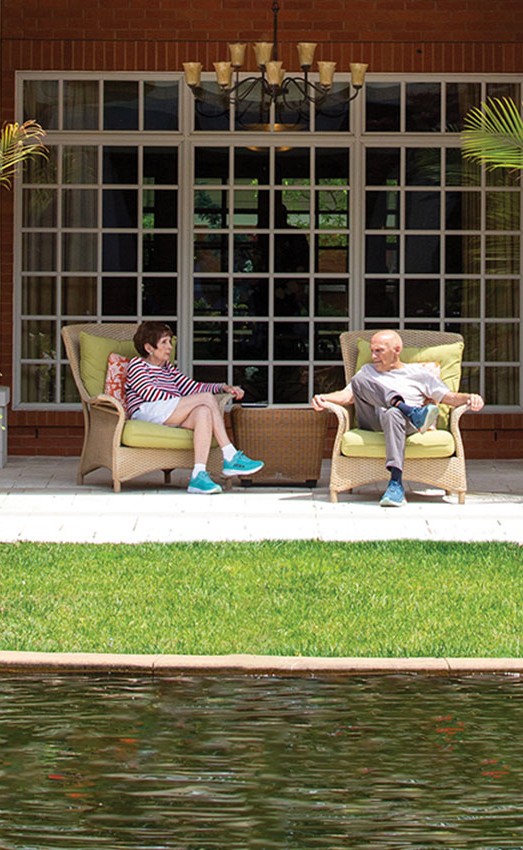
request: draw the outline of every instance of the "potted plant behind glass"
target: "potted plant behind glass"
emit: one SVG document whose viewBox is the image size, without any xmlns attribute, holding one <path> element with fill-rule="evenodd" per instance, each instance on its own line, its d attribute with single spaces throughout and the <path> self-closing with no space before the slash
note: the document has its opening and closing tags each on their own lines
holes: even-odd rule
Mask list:
<svg viewBox="0 0 523 850">
<path fill-rule="evenodd" d="M 21 124 L 16 122 L 6 123 L 2 127 L 0 137 L 0 186 L 10 189 L 12 181 L 23 164 L 34 157 L 47 155 L 47 149 L 43 142 L 45 131 L 35 120 L 29 120 Z M 7 459 L 7 451 L 6 412 L 10 397 L 9 387 L 0 385 L 0 467 L 4 467 Z"/>
</svg>

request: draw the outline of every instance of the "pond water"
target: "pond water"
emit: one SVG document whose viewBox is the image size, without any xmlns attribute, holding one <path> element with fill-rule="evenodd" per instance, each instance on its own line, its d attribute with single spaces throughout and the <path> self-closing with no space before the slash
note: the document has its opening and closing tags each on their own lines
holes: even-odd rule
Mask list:
<svg viewBox="0 0 523 850">
<path fill-rule="evenodd" d="M 337 679 L 221 677 L 141 678 L 69 677 L 0 678 L 0 847 L 4 850 L 63 848 L 136 848 L 140 850 L 226 850 L 277 850 L 405 848 L 523 848 L 523 681 L 516 677 L 470 677 L 459 679 L 416 676 L 383 676 Z"/>
</svg>

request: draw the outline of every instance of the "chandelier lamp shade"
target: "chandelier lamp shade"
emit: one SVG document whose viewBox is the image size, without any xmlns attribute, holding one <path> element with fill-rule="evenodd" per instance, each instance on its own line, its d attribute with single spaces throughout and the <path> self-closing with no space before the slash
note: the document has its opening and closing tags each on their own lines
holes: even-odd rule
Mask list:
<svg viewBox="0 0 523 850">
<path fill-rule="evenodd" d="M 254 42 L 253 48 L 259 75 L 240 79 L 240 73 L 245 61 L 247 43 L 229 43 L 230 61 L 213 62 L 219 89 L 217 96 L 233 105 L 257 97 L 254 91 L 258 90 L 260 98 L 270 103 L 280 102 L 298 109 L 308 104 L 322 105 L 328 98 L 348 102 L 356 98 L 364 85 L 367 63 L 350 63 L 351 86 L 333 94 L 333 86 L 336 61 L 317 61 L 318 82 L 312 81 L 309 76 L 313 65 L 317 44 L 313 42 L 301 42 L 297 44 L 298 60 L 302 76 L 287 75 L 282 62 L 278 60 L 277 27 L 280 7 L 278 2 L 272 2 L 273 22 L 273 42 Z M 208 102 L 213 95 L 201 85 L 202 64 L 198 62 L 183 62 L 185 81 L 197 101 Z"/>
</svg>

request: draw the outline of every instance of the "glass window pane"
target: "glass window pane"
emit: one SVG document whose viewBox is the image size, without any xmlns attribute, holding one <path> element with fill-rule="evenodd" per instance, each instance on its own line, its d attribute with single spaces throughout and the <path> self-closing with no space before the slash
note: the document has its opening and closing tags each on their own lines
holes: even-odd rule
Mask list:
<svg viewBox="0 0 523 850">
<path fill-rule="evenodd" d="M 365 195 L 366 211 L 366 218 L 365 223 L 367 229 L 399 229 L 401 220 L 401 206 L 402 198 L 399 191 L 395 190 L 389 190 L 387 191 L 367 191 Z"/>
<path fill-rule="evenodd" d="M 365 285 L 365 313 L 366 317 L 393 316 L 399 315 L 399 281 L 394 279 L 386 280 L 368 280 Z"/>
<path fill-rule="evenodd" d="M 157 278 L 144 276 L 142 283 L 142 311 L 145 316 L 172 316 L 177 314 L 177 279 L 174 277 L 161 277 Z"/>
<path fill-rule="evenodd" d="M 225 278 L 221 279 L 199 279 L 195 280 L 194 302 L 194 314 L 203 316 L 220 315 L 226 316 L 228 311 L 228 280 Z"/>
<path fill-rule="evenodd" d="M 103 84 L 104 124 L 104 130 L 139 130 L 138 115 L 138 97 L 139 85 L 137 81 L 126 80 L 122 81 L 114 80 L 105 80 Z"/>
<path fill-rule="evenodd" d="M 471 107 L 479 105 L 481 98 L 481 87 L 479 83 L 447 83 L 446 88 L 446 131 L 455 133 L 460 132 L 463 128 L 463 119 L 465 115 Z"/>
<path fill-rule="evenodd" d="M 234 281 L 233 300 L 233 309 L 234 315 L 240 316 L 244 315 L 263 316 L 267 316 L 269 309 L 269 296 L 268 281 L 265 277 L 258 279 L 237 279 Z"/>
<path fill-rule="evenodd" d="M 64 271 L 96 271 L 97 267 L 97 252 L 98 238 L 96 233 L 62 233 L 62 267 Z"/>
<path fill-rule="evenodd" d="M 485 367 L 485 397 L 488 404 L 501 405 L 519 405 L 518 391 L 520 370 L 516 367 Z"/>
<path fill-rule="evenodd" d="M 453 274 L 478 274 L 481 269 L 481 245 L 479 235 L 466 236 L 447 235 L 445 241 L 445 264 L 446 272 Z"/>
<path fill-rule="evenodd" d="M 105 189 L 103 192 L 103 227 L 108 228 L 137 228 L 138 224 L 138 199 L 136 190 L 112 189 Z"/>
<path fill-rule="evenodd" d="M 435 279 L 429 279 L 415 280 L 407 279 L 405 282 L 405 315 L 409 317 L 436 317 L 440 315 L 440 287 L 439 280 Z"/>
<path fill-rule="evenodd" d="M 277 360 L 306 360 L 309 356 L 309 322 L 279 322 L 274 324 L 274 358 Z"/>
<path fill-rule="evenodd" d="M 322 394 L 336 391 L 345 386 L 346 382 L 343 367 L 338 365 L 323 365 L 314 367 L 314 383 L 313 394 Z"/>
<path fill-rule="evenodd" d="M 320 185 L 327 185 L 342 186 L 349 184 L 349 166 L 350 148 L 316 148 L 315 155 L 316 183 Z"/>
<path fill-rule="evenodd" d="M 520 287 L 518 279 L 507 280 L 499 279 L 487 279 L 486 284 L 486 316 L 490 318 L 518 317 L 520 314 Z"/>
<path fill-rule="evenodd" d="M 61 380 L 60 399 L 64 404 L 80 403 L 80 398 L 69 364 L 61 370 Z"/>
<path fill-rule="evenodd" d="M 274 234 L 275 268 L 275 272 L 308 272 L 310 264 L 309 238 L 303 234 L 296 234 L 284 233 L 284 234 Z"/>
<path fill-rule="evenodd" d="M 62 313 L 67 316 L 77 315 L 78 316 L 85 316 L 96 315 L 97 311 L 97 281 L 95 277 L 80 277 L 68 276 L 61 279 Z"/>
<path fill-rule="evenodd" d="M 145 147 L 143 153 L 143 182 L 147 185 L 176 185 L 178 182 L 178 151 L 177 147 Z"/>
<path fill-rule="evenodd" d="M 62 192 L 62 226 L 72 228 L 96 228 L 98 221 L 98 193 L 96 189 L 64 189 Z"/>
<path fill-rule="evenodd" d="M 316 278 L 315 283 L 315 315 L 319 317 L 336 316 L 343 316 L 348 317 L 349 313 L 349 285 L 347 280 L 341 279 L 327 279 Z"/>
<path fill-rule="evenodd" d="M 348 272 L 349 260 L 349 246 L 347 234 L 323 233 L 316 236 L 316 256 L 315 271 L 323 273 L 341 273 Z"/>
<path fill-rule="evenodd" d="M 406 84 L 406 132 L 439 132 L 441 128 L 441 110 L 440 95 L 441 87 L 439 83 L 428 83 L 419 82 Z"/>
<path fill-rule="evenodd" d="M 106 146 L 103 150 L 103 182 L 109 184 L 137 184 L 138 180 L 138 152 L 137 148 L 129 147 L 114 147 Z"/>
<path fill-rule="evenodd" d="M 144 272 L 163 272 L 176 271 L 177 265 L 177 238 L 176 234 L 147 233 L 143 235 L 143 254 L 142 263 Z"/>
<path fill-rule="evenodd" d="M 22 279 L 22 314 L 35 314 L 45 315 L 54 314 L 56 309 L 56 278 L 49 276 L 24 276 Z"/>
<path fill-rule="evenodd" d="M 520 226 L 520 205 L 521 199 L 519 193 L 501 191 L 503 192 L 486 192 L 486 228 L 490 230 L 519 230 Z"/>
<path fill-rule="evenodd" d="M 23 227 L 56 227 L 57 221 L 57 194 L 56 190 L 47 188 L 32 188 L 23 190 L 23 200 L 22 223 Z"/>
<path fill-rule="evenodd" d="M 209 81 L 202 81 L 201 86 L 205 100 L 199 99 L 193 101 L 194 107 L 194 126 L 196 131 L 225 131 L 229 130 L 230 124 L 230 116 L 228 100 L 217 83 Z"/>
<path fill-rule="evenodd" d="M 239 360 L 255 361 L 268 359 L 268 322 L 256 321 L 258 322 L 235 322 L 233 329 L 233 358 Z"/>
<path fill-rule="evenodd" d="M 56 271 L 56 234 L 52 233 L 22 233 L 22 271 Z"/>
<path fill-rule="evenodd" d="M 233 371 L 233 384 L 242 386 L 245 391 L 244 401 L 248 402 L 268 402 L 268 367 L 261 365 L 235 365 Z"/>
<path fill-rule="evenodd" d="M 288 100 L 277 99 L 275 106 L 275 130 L 280 131 L 300 132 L 307 131 L 310 127 L 310 116 L 311 112 L 310 105 L 306 102 L 301 101 L 300 93 L 294 84 L 290 83 L 288 91 Z"/>
<path fill-rule="evenodd" d="M 227 234 L 204 234 L 195 238 L 194 245 L 194 270 L 197 272 L 226 272 L 228 269 L 228 238 Z"/>
<path fill-rule="evenodd" d="M 250 185 L 269 184 L 270 180 L 269 171 L 269 148 L 257 148 L 254 150 L 240 147 L 235 149 L 234 154 L 234 182 L 238 184 L 245 183 Z"/>
<path fill-rule="evenodd" d="M 310 181 L 310 150 L 307 148 L 292 148 L 288 150 L 276 150 L 275 159 L 276 176 L 275 180 L 276 184 L 285 185 L 294 185 L 298 184 L 309 185 Z"/>
<path fill-rule="evenodd" d="M 399 183 L 400 173 L 400 150 L 396 148 L 368 148 L 366 152 L 366 185 L 395 185 Z"/>
<path fill-rule="evenodd" d="M 445 286 L 445 313 L 447 317 L 470 318 L 477 318 L 480 316 L 481 304 L 481 285 L 479 279 L 471 279 L 469 280 L 447 280 Z"/>
<path fill-rule="evenodd" d="M 460 392 L 469 392 L 480 393 L 480 370 L 478 366 L 471 366 L 463 365 L 461 371 Z M 491 402 L 489 398 L 489 405 Z"/>
<path fill-rule="evenodd" d="M 97 130 L 99 126 L 99 82 L 94 80 L 64 80 L 63 87 L 63 125 L 65 130 Z"/>
<path fill-rule="evenodd" d="M 405 271 L 408 273 L 431 273 L 438 272 L 440 268 L 440 236 L 406 236 L 405 243 Z"/>
<path fill-rule="evenodd" d="M 270 128 L 270 105 L 266 98 L 262 98 L 262 94 L 261 85 L 256 84 L 243 99 L 237 101 L 234 114 L 235 118 L 235 130 L 240 131 L 264 131 Z M 221 128 L 228 129 L 228 125 Z M 243 93 L 246 93 L 246 89 L 243 89 Z M 226 102 L 223 107 L 226 108 Z M 226 116 L 228 119 L 228 112 Z"/>
<path fill-rule="evenodd" d="M 349 127 L 350 113 L 349 98 L 353 92 L 350 86 L 345 83 L 340 83 L 334 82 L 330 91 L 325 100 L 320 102 L 316 108 L 315 123 L 316 132 L 349 132 Z"/>
<path fill-rule="evenodd" d="M 224 185 L 228 183 L 229 173 L 229 148 L 205 148 L 201 147 L 196 149 L 195 154 L 195 183 L 198 184 Z"/>
<path fill-rule="evenodd" d="M 22 357 L 25 359 L 53 359 L 56 355 L 55 340 L 56 342 L 56 323 L 48 320 L 43 321 L 29 320 L 24 320 L 22 323 Z"/>
<path fill-rule="evenodd" d="M 309 368 L 304 365 L 298 366 L 274 366 L 274 404 L 306 404 L 309 400 L 308 384 L 309 376 Z"/>
<path fill-rule="evenodd" d="M 399 271 L 399 259 L 400 237 L 395 235 L 390 235 L 386 236 L 367 236 L 365 241 L 366 249 L 366 256 L 365 267 L 367 272 L 395 274 Z"/>
<path fill-rule="evenodd" d="M 228 327 L 226 322 L 201 322 L 195 321 L 193 335 L 193 351 L 194 359 L 207 361 L 218 360 L 227 360 L 228 356 L 227 342 L 228 338 Z"/>
<path fill-rule="evenodd" d="M 441 152 L 439 148 L 407 148 L 406 155 L 406 183 L 411 186 L 416 185 L 439 185 L 441 176 Z"/>
<path fill-rule="evenodd" d="M 254 189 L 238 190 L 234 191 L 234 215 L 233 224 L 235 228 L 254 227 L 267 228 L 269 225 L 269 210 L 270 200 L 269 191 L 265 190 L 259 190 Z"/>
<path fill-rule="evenodd" d="M 440 229 L 440 192 L 418 192 L 405 192 L 405 227 L 408 229 Z"/>
<path fill-rule="evenodd" d="M 143 198 L 142 223 L 143 229 L 152 229 L 177 228 L 177 204 L 178 198 L 177 191 L 165 190 L 143 189 Z"/>
<path fill-rule="evenodd" d="M 520 236 L 515 236 L 501 235 L 499 236 L 487 235 L 485 249 L 486 271 L 490 274 L 509 275 L 518 273 L 520 264 Z"/>
<path fill-rule="evenodd" d="M 58 80 L 25 80 L 23 84 L 24 121 L 35 119 L 46 131 L 58 129 Z"/>
<path fill-rule="evenodd" d="M 310 228 L 310 194 L 309 190 L 284 190 L 275 192 L 275 226 L 278 228 Z"/>
<path fill-rule="evenodd" d="M 178 131 L 178 82 L 164 82 L 160 81 L 152 82 L 145 81 L 144 86 L 144 130 L 149 131 L 161 130 L 168 131 Z"/>
<path fill-rule="evenodd" d="M 200 228 L 214 228 L 223 229 L 227 227 L 229 222 L 229 195 L 228 191 L 196 189 L 194 195 L 194 226 Z"/>
<path fill-rule="evenodd" d="M 314 357 L 316 361 L 329 360 L 341 361 L 340 334 L 349 329 L 346 321 L 345 323 L 316 323 L 314 326 Z"/>
<path fill-rule="evenodd" d="M 195 365 L 192 373 L 195 380 L 205 382 L 226 383 L 228 379 L 228 370 L 227 365 L 215 364 L 205 364 L 201 365 Z M 239 383 L 234 380 L 235 385 Z"/>
<path fill-rule="evenodd" d="M 454 192 L 445 192 L 445 225 L 447 230 L 481 230 L 481 194 L 478 192 Z"/>
<path fill-rule="evenodd" d="M 446 159 L 446 183 L 450 186 L 476 186 L 481 184 L 481 166 L 464 159 L 461 152 L 461 148 L 448 148 L 445 153 Z"/>
<path fill-rule="evenodd" d="M 485 328 L 485 357 L 487 361 L 519 361 L 519 326 L 516 322 L 508 323 L 491 323 L 487 322 Z"/>
<path fill-rule="evenodd" d="M 103 248 L 102 267 L 104 271 L 136 271 L 137 267 L 137 236 L 134 234 L 114 233 L 116 234 L 103 233 Z"/>
<path fill-rule="evenodd" d="M 118 315 L 127 316 L 132 316 L 137 314 L 137 282 L 135 278 L 115 278 L 102 278 L 102 313 L 106 316 L 114 316 Z"/>
<path fill-rule="evenodd" d="M 520 84 L 506 81 L 501 81 L 499 82 L 493 82 L 487 83 L 486 89 L 487 97 L 501 98 L 506 97 L 518 102 L 520 101 Z"/>
<path fill-rule="evenodd" d="M 98 148 L 94 146 L 76 146 L 64 145 L 62 151 L 62 170 L 63 182 L 67 184 L 90 184 L 98 182 Z"/>
<path fill-rule="evenodd" d="M 274 312 L 275 316 L 309 316 L 309 280 L 281 279 L 276 279 L 274 285 Z"/>
<path fill-rule="evenodd" d="M 56 372 L 56 366 L 43 364 L 22 364 L 21 371 L 21 399 L 22 403 L 36 403 L 47 404 L 55 402 Z"/>
<path fill-rule="evenodd" d="M 234 271 L 247 273 L 256 272 L 267 272 L 269 259 L 269 236 L 257 233 L 245 234 L 241 233 L 234 235 Z"/>
<path fill-rule="evenodd" d="M 24 165 L 22 171 L 23 184 L 57 184 L 57 174 L 58 150 L 56 146 L 48 145 L 48 154 L 45 156 L 39 156 L 29 160 Z"/>
<path fill-rule="evenodd" d="M 366 132 L 398 132 L 400 128 L 400 83 L 389 83 L 367 82 L 365 86 L 366 110 Z"/>
<path fill-rule="evenodd" d="M 316 227 L 320 229 L 347 229 L 349 226 L 349 191 L 345 189 L 333 189 L 316 192 Z"/>
<path fill-rule="evenodd" d="M 447 322 L 445 325 L 445 331 L 462 334 L 465 343 L 464 358 L 465 361 L 480 361 L 480 323 L 461 322 L 463 323 Z"/>
</svg>

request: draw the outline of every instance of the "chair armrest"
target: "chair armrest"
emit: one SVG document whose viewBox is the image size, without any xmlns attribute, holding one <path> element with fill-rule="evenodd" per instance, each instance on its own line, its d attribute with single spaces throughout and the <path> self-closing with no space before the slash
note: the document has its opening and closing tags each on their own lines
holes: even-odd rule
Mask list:
<svg viewBox="0 0 523 850">
<path fill-rule="evenodd" d="M 341 452 L 341 441 L 344 433 L 350 430 L 350 417 L 348 409 L 334 402 L 325 401 L 324 404 L 325 409 L 331 411 L 336 417 L 338 421 L 337 426 L 337 431 L 334 442 L 332 456 L 338 456 Z"/>
<path fill-rule="evenodd" d="M 460 428 L 460 420 L 462 416 L 470 408 L 465 404 L 451 409 L 450 414 L 449 423 L 450 431 L 454 439 L 456 450 L 456 456 L 460 457 L 464 457 L 464 448 Z"/>
<path fill-rule="evenodd" d="M 123 430 L 126 420 L 126 413 L 122 403 L 112 396 L 105 394 L 101 394 L 91 398 L 86 402 L 92 424 L 102 428 L 106 438 L 111 438 L 116 446 L 120 445 Z"/>
<path fill-rule="evenodd" d="M 219 407 L 223 416 L 226 409 L 229 409 L 230 403 L 235 399 L 231 393 L 220 393 L 215 395 Z"/>
</svg>

